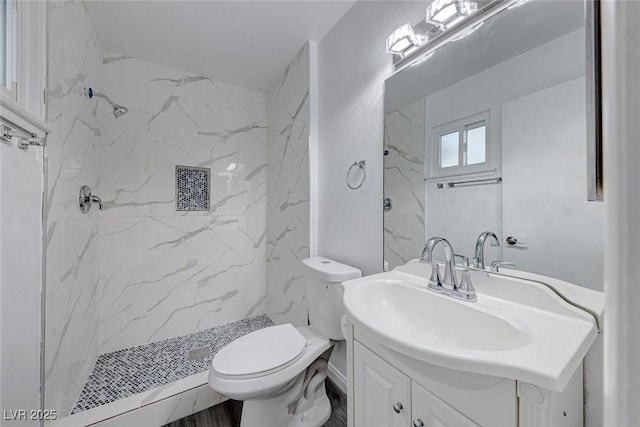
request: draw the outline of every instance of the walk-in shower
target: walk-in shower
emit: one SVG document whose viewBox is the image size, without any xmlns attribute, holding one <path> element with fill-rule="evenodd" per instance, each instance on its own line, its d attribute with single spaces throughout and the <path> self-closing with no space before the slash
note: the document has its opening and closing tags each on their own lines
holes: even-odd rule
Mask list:
<svg viewBox="0 0 640 427">
<path fill-rule="evenodd" d="M 113 113 L 116 119 L 120 117 L 128 112 L 128 108 L 117 104 L 114 102 L 107 96 L 101 93 L 94 92 L 92 88 L 86 89 L 86 93 L 89 98 L 93 98 L 94 96 L 102 98 L 109 102 L 113 108 Z"/>
</svg>

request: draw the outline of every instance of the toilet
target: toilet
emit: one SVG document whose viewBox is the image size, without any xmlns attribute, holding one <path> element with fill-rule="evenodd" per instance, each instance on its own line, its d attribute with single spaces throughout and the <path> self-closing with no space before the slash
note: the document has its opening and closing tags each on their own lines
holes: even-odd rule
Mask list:
<svg viewBox="0 0 640 427">
<path fill-rule="evenodd" d="M 317 427 L 322 425 L 330 418 L 331 408 L 325 389 L 329 358 L 335 342 L 344 339 L 340 325 L 343 312 L 343 290 L 341 282 L 362 276 L 360 270 L 322 257 L 312 257 L 303 260 L 306 274 L 305 281 L 309 304 L 309 325 L 297 328 L 290 324 L 269 327 L 244 335 L 225 346 L 214 356 L 208 378 L 209 385 L 217 392 L 232 399 L 244 401 L 240 427 Z"/>
</svg>

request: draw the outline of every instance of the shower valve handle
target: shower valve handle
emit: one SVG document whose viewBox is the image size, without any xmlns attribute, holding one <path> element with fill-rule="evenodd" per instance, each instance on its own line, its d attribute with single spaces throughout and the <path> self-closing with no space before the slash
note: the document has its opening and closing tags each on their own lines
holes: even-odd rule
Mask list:
<svg viewBox="0 0 640 427">
<path fill-rule="evenodd" d="M 90 187 L 86 185 L 82 185 L 78 197 L 79 207 L 82 214 L 87 214 L 91 208 L 93 203 L 97 203 L 99 210 L 103 210 L 103 206 L 102 201 L 99 196 L 92 195 Z"/>
<path fill-rule="evenodd" d="M 103 206 L 100 197 L 93 195 L 91 197 L 91 203 L 97 203 L 98 205 L 99 210 L 103 210 Z"/>
</svg>

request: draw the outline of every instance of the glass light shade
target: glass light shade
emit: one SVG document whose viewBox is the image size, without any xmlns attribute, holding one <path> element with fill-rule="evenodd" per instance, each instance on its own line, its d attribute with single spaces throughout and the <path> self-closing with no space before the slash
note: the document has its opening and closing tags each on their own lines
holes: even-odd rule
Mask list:
<svg viewBox="0 0 640 427">
<path fill-rule="evenodd" d="M 423 42 L 423 38 L 415 34 L 411 24 L 406 24 L 397 28 L 386 40 L 386 52 L 394 54 L 403 55 L 407 53 L 409 50 L 418 46 Z"/>
<path fill-rule="evenodd" d="M 478 6 L 475 1 L 467 0 L 433 0 L 428 6 L 426 12 L 426 22 L 438 26 L 444 30 L 456 24 L 477 11 Z"/>
</svg>

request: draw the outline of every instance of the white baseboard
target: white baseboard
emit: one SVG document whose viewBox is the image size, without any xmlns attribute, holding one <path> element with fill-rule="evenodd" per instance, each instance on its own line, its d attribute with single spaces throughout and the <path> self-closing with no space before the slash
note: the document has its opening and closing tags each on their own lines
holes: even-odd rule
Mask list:
<svg viewBox="0 0 640 427">
<path fill-rule="evenodd" d="M 343 374 L 330 363 L 328 365 L 328 377 L 343 393 L 347 394 L 347 381 L 345 375 Z"/>
</svg>

